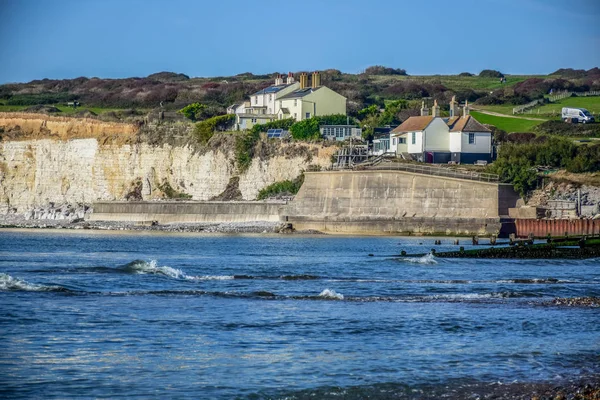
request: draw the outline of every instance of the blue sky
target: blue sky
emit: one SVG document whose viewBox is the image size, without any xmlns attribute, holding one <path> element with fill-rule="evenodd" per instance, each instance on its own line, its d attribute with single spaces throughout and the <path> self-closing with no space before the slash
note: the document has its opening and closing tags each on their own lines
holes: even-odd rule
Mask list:
<svg viewBox="0 0 600 400">
<path fill-rule="evenodd" d="M 263 73 L 334 68 L 354 74 L 373 64 L 406 69 L 409 74 L 453 74 L 465 71 L 476 73 L 483 69 L 496 69 L 509 74 L 546 74 L 563 67 L 588 69 L 600 65 L 600 0 L 410 0 L 307 0 L 299 1 L 257 0 L 251 1 L 225 0 L 169 1 L 147 0 L 65 0 L 55 1 L 21 0 L 0 0 L 0 83 L 21 82 L 45 78 L 103 77 L 108 78 L 143 76 L 162 71 L 180 72 L 192 76 L 222 76 L 246 72 Z"/>
</svg>

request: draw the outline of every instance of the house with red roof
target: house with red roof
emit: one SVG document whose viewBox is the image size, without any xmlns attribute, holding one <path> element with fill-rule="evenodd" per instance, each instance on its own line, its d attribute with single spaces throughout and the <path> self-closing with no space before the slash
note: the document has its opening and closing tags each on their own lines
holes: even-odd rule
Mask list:
<svg viewBox="0 0 600 400">
<path fill-rule="evenodd" d="M 421 109 L 421 116 L 410 117 L 390 133 L 390 150 L 399 155 L 419 161 L 429 163 L 446 163 L 450 162 L 468 164 L 479 162 L 492 162 L 492 131 L 480 123 L 469 114 L 468 102 L 464 107 L 462 115 L 458 115 L 458 106 L 454 96 L 450 104 L 450 117 L 440 117 L 440 108 L 435 100 L 430 116 L 429 111 L 423 101 Z"/>
</svg>

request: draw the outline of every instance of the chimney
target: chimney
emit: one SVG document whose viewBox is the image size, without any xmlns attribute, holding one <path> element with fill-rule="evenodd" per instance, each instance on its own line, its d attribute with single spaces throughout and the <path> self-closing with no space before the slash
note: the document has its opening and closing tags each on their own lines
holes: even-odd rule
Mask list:
<svg viewBox="0 0 600 400">
<path fill-rule="evenodd" d="M 437 100 L 434 100 L 434 104 L 432 108 L 432 116 L 435 118 L 440 116 L 440 108 L 437 102 Z"/>
<path fill-rule="evenodd" d="M 429 110 L 425 105 L 425 103 L 426 102 L 422 101 L 421 114 L 421 116 L 428 116 L 429 114 Z"/>
<path fill-rule="evenodd" d="M 456 96 L 453 96 L 451 101 L 450 104 L 450 117 L 458 117 L 459 115 L 458 104 L 456 101 Z"/>
<path fill-rule="evenodd" d="M 320 86 L 321 85 L 320 80 L 320 74 L 318 71 L 314 71 L 312 75 L 312 88 L 316 88 Z"/>
<path fill-rule="evenodd" d="M 466 100 L 465 103 L 465 105 L 463 109 L 463 118 L 467 118 L 465 117 L 469 116 L 470 111 L 469 109 L 468 100 Z"/>
<path fill-rule="evenodd" d="M 283 84 L 283 80 L 281 76 L 281 75 L 278 74 L 275 79 L 275 85 L 278 86 L 276 85 L 281 85 Z"/>
<path fill-rule="evenodd" d="M 300 76 L 300 89 L 303 89 L 308 87 L 308 76 L 306 72 L 302 72 Z"/>
<path fill-rule="evenodd" d="M 288 75 L 286 80 L 286 84 L 293 84 L 294 82 L 294 77 L 292 73 L 293 72 L 288 72 Z"/>
</svg>

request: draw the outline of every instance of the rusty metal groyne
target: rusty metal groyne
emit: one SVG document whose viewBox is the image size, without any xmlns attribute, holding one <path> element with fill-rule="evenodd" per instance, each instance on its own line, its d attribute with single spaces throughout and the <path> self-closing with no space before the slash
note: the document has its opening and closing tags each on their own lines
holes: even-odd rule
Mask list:
<svg viewBox="0 0 600 400">
<path fill-rule="evenodd" d="M 567 235 L 571 236 L 600 235 L 600 220 L 584 219 L 577 219 L 573 220 L 565 219 L 550 220 L 526 219 L 516 219 L 515 224 L 517 237 L 528 237 L 531 233 L 535 237 L 545 237 L 549 236 L 558 237 Z"/>
</svg>

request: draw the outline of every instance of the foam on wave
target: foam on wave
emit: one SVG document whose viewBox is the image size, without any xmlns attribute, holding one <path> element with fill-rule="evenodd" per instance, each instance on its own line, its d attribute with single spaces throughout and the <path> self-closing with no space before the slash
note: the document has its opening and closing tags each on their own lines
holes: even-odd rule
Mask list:
<svg viewBox="0 0 600 400">
<path fill-rule="evenodd" d="M 435 256 L 431 253 L 430 253 L 420 257 L 410 257 L 402 258 L 402 260 L 408 262 L 418 264 L 425 264 L 429 265 L 438 264 L 438 262 L 435 258 Z"/>
<path fill-rule="evenodd" d="M 343 300 L 344 298 L 343 294 L 338 293 L 334 290 L 330 289 L 326 288 L 328 289 L 325 289 L 320 293 L 318 297 L 330 299 Z"/>
<path fill-rule="evenodd" d="M 30 283 L 26 281 L 15 278 L 5 273 L 0 273 L 0 290 L 7 291 L 67 291 L 69 290 L 61 286 L 51 285 L 42 285 L 38 284 Z"/>
</svg>

